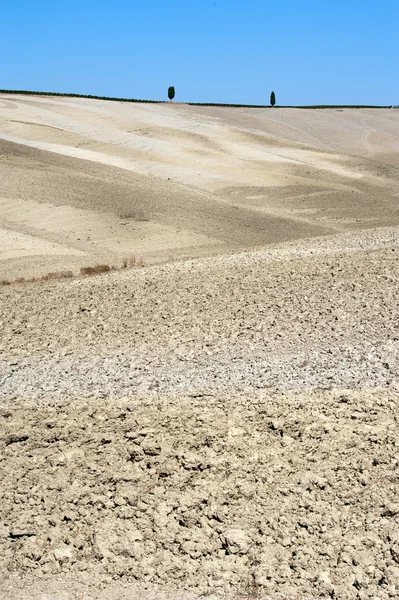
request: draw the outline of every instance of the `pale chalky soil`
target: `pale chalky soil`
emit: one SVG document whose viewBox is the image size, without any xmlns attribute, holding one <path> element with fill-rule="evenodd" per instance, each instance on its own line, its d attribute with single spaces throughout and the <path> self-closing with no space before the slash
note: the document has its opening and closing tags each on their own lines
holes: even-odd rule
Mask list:
<svg viewBox="0 0 399 600">
<path fill-rule="evenodd" d="M 182 394 L 209 391 L 237 391 L 271 386 L 286 390 L 319 387 L 389 386 L 398 381 L 399 330 L 397 312 L 399 296 L 399 239 L 396 228 L 363 234 L 331 237 L 331 248 L 325 252 L 325 240 L 316 240 L 301 246 L 288 245 L 258 252 L 172 264 L 68 282 L 8 286 L 1 289 L 0 396 L 3 400 L 77 397 L 133 396 L 139 394 Z"/>
<path fill-rule="evenodd" d="M 156 599 L 192 600 L 203 597 L 236 599 L 261 598 L 288 600 L 327 598 L 342 600 L 399 598 L 398 311 L 398 235 L 394 228 L 282 246 L 255 252 L 172 264 L 68 282 L 1 287 L 0 392 L 0 594 L 1 600 Z"/>
<path fill-rule="evenodd" d="M 249 394 L 105 401 L 79 401 L 28 406 L 23 402 L 1 411 L 0 550 L 2 572 L 23 574 L 23 580 L 5 578 L 0 585 L 1 599 L 144 598 L 200 598 L 339 598 L 397 598 L 399 594 L 399 518 L 398 393 L 376 389 L 353 392 L 323 391 L 284 393 L 260 391 Z"/>
</svg>

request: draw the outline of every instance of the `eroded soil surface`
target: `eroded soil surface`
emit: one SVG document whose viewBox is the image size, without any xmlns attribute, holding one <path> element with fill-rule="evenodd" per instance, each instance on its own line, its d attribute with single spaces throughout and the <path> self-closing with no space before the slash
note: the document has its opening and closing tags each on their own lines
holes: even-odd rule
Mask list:
<svg viewBox="0 0 399 600">
<path fill-rule="evenodd" d="M 268 250 L 171 264 L 64 282 L 6 286 L 1 289 L 2 313 L 2 335 L 0 339 L 1 397 L 5 400 L 77 397 L 117 397 L 141 394 L 177 394 L 226 391 L 230 393 L 269 386 L 287 390 L 320 387 L 356 388 L 392 385 L 399 377 L 398 349 L 399 239 L 395 228 L 310 241 L 302 244 L 280 245 Z"/>
<path fill-rule="evenodd" d="M 0 553 L 2 571 L 21 572 L 44 578 L 75 572 L 77 580 L 130 582 L 127 592 L 153 595 L 157 585 L 164 590 L 176 589 L 231 598 L 267 596 L 274 598 L 330 597 L 341 598 L 398 597 L 399 565 L 399 516 L 398 392 L 378 389 L 358 392 L 315 391 L 292 393 L 261 391 L 233 397 L 227 395 L 106 401 L 77 401 L 30 406 L 20 403 L 0 412 L 1 458 Z M 23 590 L 9 597 L 24 597 Z"/>
<path fill-rule="evenodd" d="M 300 240 L 368 228 L 398 225 L 399 160 L 397 150 L 399 135 L 397 111 L 388 109 L 340 110 L 260 109 L 195 107 L 178 104 L 137 104 L 66 98 L 2 95 L 0 101 L 0 280 L 44 275 L 50 272 L 68 270 L 78 274 L 80 268 L 101 263 L 119 267 L 123 260 L 132 256 L 148 265 L 177 259 L 207 256 L 294 240 Z"/>
<path fill-rule="evenodd" d="M 271 248 L 251 253 L 165 265 L 64 282 L 8 286 L 2 289 L 0 521 L 1 597 L 8 599 L 144 598 L 289 598 L 386 599 L 399 597 L 398 346 L 398 248 L 395 228 Z"/>
</svg>

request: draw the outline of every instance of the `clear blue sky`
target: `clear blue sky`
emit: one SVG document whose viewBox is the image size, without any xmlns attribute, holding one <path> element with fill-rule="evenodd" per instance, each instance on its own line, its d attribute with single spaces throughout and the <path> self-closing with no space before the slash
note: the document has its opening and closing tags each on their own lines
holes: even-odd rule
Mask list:
<svg viewBox="0 0 399 600">
<path fill-rule="evenodd" d="M 271 90 L 275 91 L 278 104 L 399 104 L 399 0 L 274 0 L 142 0 L 67 0 L 3 0 L 0 15 L 0 89 L 21 89 L 154 99 L 166 99 L 168 85 L 175 85 L 177 101 L 268 104 Z"/>
</svg>

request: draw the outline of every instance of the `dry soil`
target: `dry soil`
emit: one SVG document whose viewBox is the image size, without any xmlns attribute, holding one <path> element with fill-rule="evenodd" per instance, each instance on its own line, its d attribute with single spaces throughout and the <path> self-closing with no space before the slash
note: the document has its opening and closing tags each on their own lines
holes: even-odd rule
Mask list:
<svg viewBox="0 0 399 600">
<path fill-rule="evenodd" d="M 386 600 L 399 598 L 399 352 L 398 119 L 394 110 L 318 111 L 197 108 L 180 105 L 131 105 L 86 100 L 4 96 L 0 100 L 0 278 L 14 279 L 98 263 L 117 264 L 126 256 L 142 256 L 147 266 L 98 276 L 0 286 L 0 598 L 6 600 L 177 600 L 262 598 L 272 600 Z"/>
<path fill-rule="evenodd" d="M 119 265 L 126 256 L 142 257 L 147 264 L 179 258 L 195 257 L 354 230 L 398 224 L 399 126 L 397 111 L 393 109 L 335 110 L 204 108 L 170 104 L 131 104 L 80 99 L 1 95 L 0 103 L 0 279 L 36 275 L 58 270 L 74 270 L 100 262 Z"/>
</svg>

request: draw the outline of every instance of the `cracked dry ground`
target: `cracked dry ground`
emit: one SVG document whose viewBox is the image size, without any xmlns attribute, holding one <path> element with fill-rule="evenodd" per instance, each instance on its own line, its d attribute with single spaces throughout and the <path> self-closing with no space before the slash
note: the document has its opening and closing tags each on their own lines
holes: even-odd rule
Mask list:
<svg viewBox="0 0 399 600">
<path fill-rule="evenodd" d="M 267 257 L 261 253 L 230 257 L 213 262 L 199 261 L 65 283 L 10 287 L 2 291 L 3 329 L 0 428 L 0 598 L 7 600 L 147 599 L 246 598 L 292 599 L 383 600 L 399 598 L 399 458 L 397 362 L 397 244 L 395 235 L 385 247 L 345 253 L 346 238 L 336 252 L 302 255 Z M 193 359 L 198 376 L 186 375 L 185 354 Z M 77 368 L 85 347 L 87 360 L 84 369 Z M 56 390 L 62 372 L 66 391 Z M 102 335 L 92 335 L 101 320 Z M 204 310 L 197 316 L 198 301 Z"/>
</svg>

